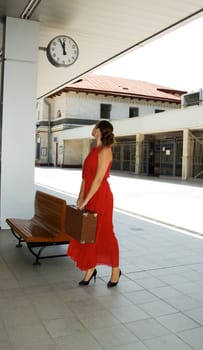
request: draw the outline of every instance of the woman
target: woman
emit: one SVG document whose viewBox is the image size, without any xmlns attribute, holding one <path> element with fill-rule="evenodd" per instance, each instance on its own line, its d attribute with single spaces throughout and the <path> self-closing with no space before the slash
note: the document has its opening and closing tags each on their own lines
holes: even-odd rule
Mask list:
<svg viewBox="0 0 203 350">
<path fill-rule="evenodd" d="M 112 160 L 112 149 L 111 147 L 114 143 L 113 125 L 106 120 L 100 120 L 92 130 L 92 135 L 96 140 L 96 146 L 91 150 L 84 163 L 82 174 L 82 181 L 79 194 L 77 201 L 77 206 L 81 209 L 87 208 L 86 209 L 97 213 L 97 221 L 96 242 L 88 244 L 81 244 L 75 240 L 71 240 L 67 253 L 76 263 L 79 269 L 86 271 L 84 278 L 79 283 L 80 286 L 87 286 L 93 277 L 96 281 L 97 272 L 96 265 L 106 265 L 112 267 L 111 277 L 107 285 L 110 288 L 115 287 L 118 283 L 121 275 L 121 271 L 119 268 L 119 251 L 118 242 L 114 233 L 112 220 L 113 212 L 113 197 L 107 178 L 109 177 Z"/>
</svg>

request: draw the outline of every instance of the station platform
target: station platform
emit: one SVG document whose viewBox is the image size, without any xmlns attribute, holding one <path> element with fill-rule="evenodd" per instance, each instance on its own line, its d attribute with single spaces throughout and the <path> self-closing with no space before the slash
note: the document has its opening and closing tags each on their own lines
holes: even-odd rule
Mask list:
<svg viewBox="0 0 203 350">
<path fill-rule="evenodd" d="M 9 230 L 2 230 L 0 234 L 0 346 L 2 350 L 154 350 L 202 350 L 203 338 L 203 245 L 201 219 L 199 207 L 203 194 L 201 185 L 186 184 L 158 179 L 143 179 L 113 173 L 110 179 L 115 201 L 114 224 L 120 247 L 120 264 L 122 275 L 116 288 L 108 289 L 106 285 L 109 279 L 111 271 L 109 267 L 97 266 L 98 274 L 96 283 L 92 282 L 86 287 L 79 287 L 78 283 L 84 275 L 68 257 L 43 260 L 41 266 L 32 266 L 33 258 L 26 247 L 15 248 L 16 241 Z M 36 188 L 64 197 L 70 203 L 74 203 L 79 189 L 81 174 L 80 170 L 68 169 L 44 169 L 38 168 L 35 176 Z M 53 248 L 65 253 L 67 246 Z M 184 204 L 182 210 L 188 210 L 183 216 L 180 205 Z M 189 212 L 188 203 L 190 210 L 190 218 L 187 217 Z M 160 210 L 159 216 L 153 217 Z M 168 220 L 174 217 L 174 221 Z"/>
</svg>

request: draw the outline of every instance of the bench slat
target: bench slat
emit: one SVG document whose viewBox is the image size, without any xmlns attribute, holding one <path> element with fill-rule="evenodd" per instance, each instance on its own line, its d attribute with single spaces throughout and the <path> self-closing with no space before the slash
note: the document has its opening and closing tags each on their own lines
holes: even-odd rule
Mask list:
<svg viewBox="0 0 203 350">
<path fill-rule="evenodd" d="M 35 201 L 35 212 L 34 219 L 39 221 L 41 223 L 55 232 L 57 231 L 60 232 L 65 230 L 66 205 L 66 201 L 65 200 L 49 194 L 39 191 L 36 192 Z"/>
</svg>

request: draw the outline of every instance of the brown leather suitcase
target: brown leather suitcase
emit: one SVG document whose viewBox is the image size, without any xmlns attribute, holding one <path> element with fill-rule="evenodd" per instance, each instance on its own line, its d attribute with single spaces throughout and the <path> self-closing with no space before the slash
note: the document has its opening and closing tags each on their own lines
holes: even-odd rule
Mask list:
<svg viewBox="0 0 203 350">
<path fill-rule="evenodd" d="M 94 243 L 95 241 L 96 236 L 97 214 L 89 211 L 83 210 L 78 209 L 75 205 L 67 205 L 67 211 L 65 227 L 66 233 L 71 237 L 83 244 L 88 243 Z"/>
</svg>

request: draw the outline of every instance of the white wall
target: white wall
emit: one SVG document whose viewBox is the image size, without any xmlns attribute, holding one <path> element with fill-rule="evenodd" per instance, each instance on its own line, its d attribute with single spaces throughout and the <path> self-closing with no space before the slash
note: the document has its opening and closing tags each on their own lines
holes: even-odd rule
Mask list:
<svg viewBox="0 0 203 350">
<path fill-rule="evenodd" d="M 66 109 L 66 94 L 62 94 L 62 95 L 52 100 L 53 105 L 51 118 L 52 120 L 59 119 L 57 115 L 57 113 L 60 109 L 61 114 L 61 118 L 63 118 L 65 117 L 67 112 Z"/>
<path fill-rule="evenodd" d="M 203 128 L 203 121 L 202 116 L 203 110 L 203 106 L 197 106 L 195 107 L 190 107 L 185 109 L 179 110 L 168 111 L 161 113 L 145 116 L 138 118 L 133 118 L 129 120 L 123 120 L 119 122 L 115 122 L 114 125 L 115 133 L 120 136 L 127 135 L 132 135 L 136 132 L 137 133 L 145 134 L 165 132 L 181 130 L 185 128 L 194 129 L 199 128 Z"/>
<path fill-rule="evenodd" d="M 53 103 L 52 112 L 52 119 L 56 119 L 56 114 L 58 109 L 60 109 L 62 113 L 62 117 L 76 118 L 81 119 L 100 119 L 100 105 L 103 103 L 112 105 L 111 115 L 111 119 L 118 119 L 129 118 L 129 107 L 138 107 L 140 116 L 152 113 L 154 113 L 155 109 L 162 109 L 166 110 L 177 109 L 177 105 L 173 104 L 163 103 L 158 101 L 156 102 L 146 102 L 145 100 L 141 101 L 134 99 L 107 96 L 107 97 L 100 95 L 95 96 L 90 94 L 69 92 L 60 96 L 56 97 L 52 99 Z"/>
<path fill-rule="evenodd" d="M 109 120 L 113 123 L 115 135 L 118 137 L 121 136 L 134 135 L 139 133 L 142 134 L 158 133 L 165 132 L 182 130 L 186 128 L 191 129 L 203 129 L 203 106 L 196 106 L 194 107 L 189 107 L 184 109 L 168 111 L 163 113 L 154 114 L 143 116 L 137 118 L 125 119 L 115 121 Z M 78 128 L 63 131 L 62 136 L 64 140 L 69 139 L 82 139 L 91 138 L 92 126 L 86 126 Z"/>
<path fill-rule="evenodd" d="M 3 83 L 3 104 L 2 153 L 1 176 L 1 228 L 7 227 L 5 221 L 7 217 L 21 217 L 28 218 L 33 214 L 34 184 L 35 137 L 36 109 L 37 62 L 38 44 L 39 23 L 30 21 L 13 18 L 6 18 L 6 37 L 5 54 Z"/>
<path fill-rule="evenodd" d="M 64 144 L 64 160 L 63 164 L 66 165 L 81 165 L 82 163 L 82 151 L 83 149 L 81 140 L 76 140 L 74 141 L 65 141 Z"/>
</svg>

